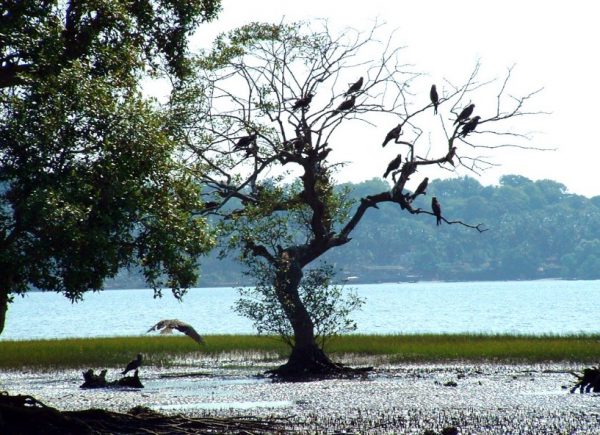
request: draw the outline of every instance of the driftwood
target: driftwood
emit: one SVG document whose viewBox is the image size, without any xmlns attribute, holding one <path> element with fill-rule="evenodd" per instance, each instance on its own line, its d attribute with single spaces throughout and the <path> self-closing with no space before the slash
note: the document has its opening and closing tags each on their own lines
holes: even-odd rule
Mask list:
<svg viewBox="0 0 600 435">
<path fill-rule="evenodd" d="M 46 435 L 63 435 L 67 434 L 86 435 L 112 435 L 116 433 L 167 435 L 216 434 L 256 434 L 289 433 L 294 432 L 286 428 L 286 419 L 263 419 L 248 417 L 221 418 L 215 417 L 191 418 L 178 415 L 166 416 L 144 407 L 133 408 L 127 414 L 96 409 L 62 412 L 43 403 L 31 396 L 16 395 L 11 397 L 7 392 L 0 392 L 0 434 L 5 435 L 41 434 Z"/>
<path fill-rule="evenodd" d="M 579 387 L 580 393 L 588 393 L 591 391 L 596 392 L 600 392 L 600 367 L 593 367 L 589 368 L 585 368 L 582 374 L 572 373 L 578 380 L 575 385 L 571 388 L 570 392 L 574 393 Z"/>
<path fill-rule="evenodd" d="M 90 369 L 83 373 L 84 383 L 79 387 L 84 389 L 99 388 L 114 388 L 119 387 L 144 388 L 144 387 L 139 378 L 138 370 L 135 370 L 133 376 L 125 376 L 118 380 L 110 382 L 106 381 L 106 376 L 107 370 L 102 370 L 99 375 L 96 375 L 92 369 Z"/>
</svg>

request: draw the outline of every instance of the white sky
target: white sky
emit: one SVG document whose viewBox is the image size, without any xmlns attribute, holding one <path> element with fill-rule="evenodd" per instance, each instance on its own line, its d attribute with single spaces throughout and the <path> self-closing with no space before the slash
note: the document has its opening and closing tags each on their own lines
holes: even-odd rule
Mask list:
<svg viewBox="0 0 600 435">
<path fill-rule="evenodd" d="M 484 77 L 502 77 L 508 67 L 516 63 L 513 77 L 519 88 L 531 91 L 544 86 L 544 91 L 537 99 L 534 108 L 552 113 L 532 120 L 531 130 L 539 131 L 530 145 L 557 149 L 543 152 L 504 150 L 495 154 L 494 162 L 501 165 L 487 171 L 478 179 L 485 184 L 495 183 L 502 174 L 520 174 L 532 179 L 553 179 L 565 184 L 570 192 L 589 196 L 600 195 L 600 181 L 598 166 L 600 159 L 600 142 L 598 138 L 600 89 L 595 82 L 600 76 L 600 7 L 593 1 L 575 0 L 571 2 L 527 0 L 507 0 L 492 2 L 470 0 L 388 1 L 379 0 L 351 1 L 306 0 L 298 1 L 275 0 L 223 0 L 223 11 L 215 22 L 201 27 L 195 43 L 204 45 L 215 35 L 253 21 L 276 22 L 327 18 L 332 26 L 347 26 L 366 31 L 371 28 L 375 19 L 386 22 L 391 30 L 397 29 L 398 39 L 405 47 L 404 60 L 415 65 L 415 69 L 430 76 L 430 83 L 442 83 L 443 78 L 452 78 L 457 85 L 470 73 L 476 61 L 480 58 Z M 346 157 L 354 162 L 340 174 L 341 181 L 359 181 L 381 175 L 382 170 L 399 150 L 391 150 L 386 147 L 386 156 L 350 154 Z M 466 175 L 464 171 L 454 175 L 448 172 L 436 173 L 432 177 Z M 384 135 L 392 126 L 384 125 L 379 134 Z"/>
</svg>

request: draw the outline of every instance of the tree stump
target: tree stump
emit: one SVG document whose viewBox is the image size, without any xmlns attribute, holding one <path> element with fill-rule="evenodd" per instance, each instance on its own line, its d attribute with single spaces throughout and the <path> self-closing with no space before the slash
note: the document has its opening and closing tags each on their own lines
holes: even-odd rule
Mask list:
<svg viewBox="0 0 600 435">
<path fill-rule="evenodd" d="M 99 375 L 96 375 L 92 369 L 90 369 L 83 373 L 84 383 L 79 387 L 84 389 L 101 388 L 114 388 L 119 387 L 144 388 L 144 387 L 139 378 L 138 370 L 136 370 L 132 376 L 125 376 L 118 380 L 110 382 L 106 381 L 106 376 L 107 370 L 105 369 L 101 371 Z"/>
<path fill-rule="evenodd" d="M 578 380 L 575 385 L 571 388 L 570 392 L 573 393 L 579 388 L 581 393 L 588 393 L 591 391 L 596 392 L 600 392 L 600 367 L 593 367 L 589 368 L 585 368 L 582 374 L 570 373 L 575 376 Z"/>
</svg>

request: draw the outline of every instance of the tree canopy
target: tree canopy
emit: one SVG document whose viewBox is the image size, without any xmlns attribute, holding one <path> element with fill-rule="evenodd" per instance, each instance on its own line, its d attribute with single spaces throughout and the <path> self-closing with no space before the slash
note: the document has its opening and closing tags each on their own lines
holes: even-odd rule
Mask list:
<svg viewBox="0 0 600 435">
<path fill-rule="evenodd" d="M 10 295 L 27 291 L 31 287 L 62 292 L 73 300 L 79 299 L 84 291 L 101 289 L 105 278 L 114 276 L 120 268 L 140 264 L 148 283 L 159 291 L 162 286 L 171 287 L 177 297 L 197 279 L 197 257 L 211 246 L 211 238 L 202 219 L 193 218 L 192 211 L 200 207 L 197 187 L 174 157 L 180 138 L 166 111 L 142 96 L 139 82 L 147 74 L 169 77 L 176 86 L 189 71 L 186 49 L 188 36 L 199 23 L 213 18 L 218 11 L 219 1 L 55 1 L 34 2 L 4 1 L 0 13 L 0 111 L 3 121 L 0 127 L 0 315 L 0 333 Z"/>
<path fill-rule="evenodd" d="M 417 99 L 410 89 L 420 76 L 400 61 L 400 50 L 390 41 L 381 44 L 376 36 L 377 26 L 368 34 L 349 31 L 340 36 L 333 35 L 325 24 L 316 30 L 300 24 L 276 25 L 254 23 L 219 37 L 212 50 L 199 58 L 195 83 L 180 89 L 174 101 L 174 109 L 184 130 L 189 151 L 185 161 L 202 186 L 206 206 L 203 213 L 220 217 L 220 231 L 224 248 L 239 248 L 241 261 L 251 267 L 258 263 L 263 267 L 256 270 L 270 269 L 272 297 L 278 301 L 293 332 L 293 349 L 289 362 L 274 373 L 286 376 L 329 373 L 344 370 L 327 358 L 315 341 L 314 320 L 299 292 L 304 278 L 304 270 L 331 250 L 346 245 L 367 211 L 388 203 L 395 206 L 395 214 L 403 210 L 409 214 L 434 216 L 438 224 L 457 225 L 483 231 L 481 224 L 471 224 L 459 218 L 449 220 L 434 198 L 431 207 L 416 207 L 416 200 L 427 193 L 426 169 L 435 165 L 448 168 L 463 167 L 476 172 L 490 163 L 477 153 L 483 145 L 488 150 L 506 145 L 495 142 L 497 138 L 525 139 L 511 130 L 510 121 L 530 113 L 523 108 L 536 92 L 520 98 L 507 98 L 510 70 L 499 84 L 491 105 L 482 103 L 483 109 L 474 112 L 473 98 L 487 99 L 483 90 L 491 83 L 479 81 L 477 67 L 462 86 L 431 87 L 430 99 Z M 364 144 L 364 151 L 381 153 L 382 173 L 392 179 L 392 186 L 364 195 L 354 207 L 349 191 L 336 189 L 335 174 L 341 162 L 332 156 L 343 154 L 348 140 L 342 133 L 362 125 L 386 125 L 373 144 Z M 426 144 L 426 136 L 435 143 Z M 481 137 L 489 138 L 480 145 Z"/>
</svg>

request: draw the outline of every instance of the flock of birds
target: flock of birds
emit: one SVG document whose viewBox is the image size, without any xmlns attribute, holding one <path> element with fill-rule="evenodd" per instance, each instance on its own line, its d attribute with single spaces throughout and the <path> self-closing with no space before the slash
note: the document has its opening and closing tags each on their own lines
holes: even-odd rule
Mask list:
<svg viewBox="0 0 600 435">
<path fill-rule="evenodd" d="M 475 130 L 481 119 L 480 115 L 472 117 L 475 108 L 475 104 L 468 104 L 458 115 L 453 125 L 457 125 L 458 136 L 464 138 Z M 348 90 L 343 94 L 345 98 L 332 112 L 332 116 L 349 111 L 355 107 L 357 94 L 363 88 L 364 78 L 360 77 L 357 81 L 349 85 Z M 245 150 L 247 156 L 256 153 L 257 149 L 256 144 L 258 133 L 255 131 L 250 134 L 239 138 L 234 147 L 234 151 Z M 304 110 L 309 107 L 315 94 L 309 93 L 296 99 L 292 107 L 292 111 Z M 402 133 L 402 124 L 398 124 L 386 134 L 382 146 L 384 147 L 393 139 L 397 144 Z M 383 175 L 384 179 L 394 171 L 398 170 L 402 164 L 402 157 L 399 153 L 388 165 Z M 441 225 L 443 219 L 441 213 L 441 207 L 437 198 L 433 196 L 431 205 L 432 211 L 436 218 L 436 224 Z M 437 115 L 440 100 L 435 83 L 430 88 L 430 99 L 434 109 L 434 115 Z M 428 181 L 426 177 L 414 193 L 409 196 L 413 199 L 420 194 L 425 194 Z M 444 160 L 454 166 L 454 158 L 456 151 L 456 147 L 452 147 L 446 156 Z"/>
<path fill-rule="evenodd" d="M 176 319 L 165 319 L 160 321 L 150 328 L 147 333 L 154 331 L 160 331 L 161 334 L 169 334 L 173 332 L 173 330 L 177 330 L 185 334 L 199 344 L 206 344 L 202 336 L 189 324 Z M 127 374 L 128 372 L 137 370 L 142 364 L 143 356 L 140 352 L 136 358 L 129 362 L 126 367 L 121 373 L 123 375 Z"/>
<path fill-rule="evenodd" d="M 162 334 L 168 334 L 176 330 L 185 334 L 199 344 L 205 344 L 204 338 L 190 325 L 177 319 L 167 319 L 159 321 L 146 332 L 158 331 Z M 474 111 L 475 105 L 470 103 L 459 114 L 453 124 L 462 127 L 459 136 L 465 137 L 475 130 L 480 120 L 480 116 L 471 117 Z M 333 115 L 350 110 L 355 106 L 356 100 L 355 94 L 361 89 L 364 83 L 362 76 L 356 82 L 352 83 L 344 94 L 347 98 L 333 111 Z M 257 135 L 256 131 L 251 134 L 240 138 L 235 145 L 235 150 L 246 149 L 247 153 L 252 144 L 256 143 Z M 314 94 L 310 93 L 296 100 L 292 108 L 293 112 L 299 109 L 306 109 L 312 101 Z M 402 132 L 402 124 L 399 124 L 391 130 L 386 135 L 382 145 L 384 148 L 391 140 L 398 141 Z M 383 175 L 384 179 L 392 172 L 401 167 L 403 157 L 399 153 L 388 165 Z M 431 207 L 436 220 L 436 225 L 441 225 L 443 218 L 440 204 L 436 197 L 432 197 Z M 414 192 L 407 197 L 411 202 L 418 196 L 426 193 L 429 177 L 425 177 Z M 128 363 L 126 367 L 121 373 L 124 375 L 130 371 L 136 370 L 141 366 L 143 358 L 142 354 L 138 354 L 136 358 Z M 430 97 L 434 110 L 434 114 L 438 114 L 439 97 L 435 83 L 430 89 Z M 452 147 L 445 159 L 453 165 L 453 158 L 456 152 L 456 147 Z"/>
</svg>

